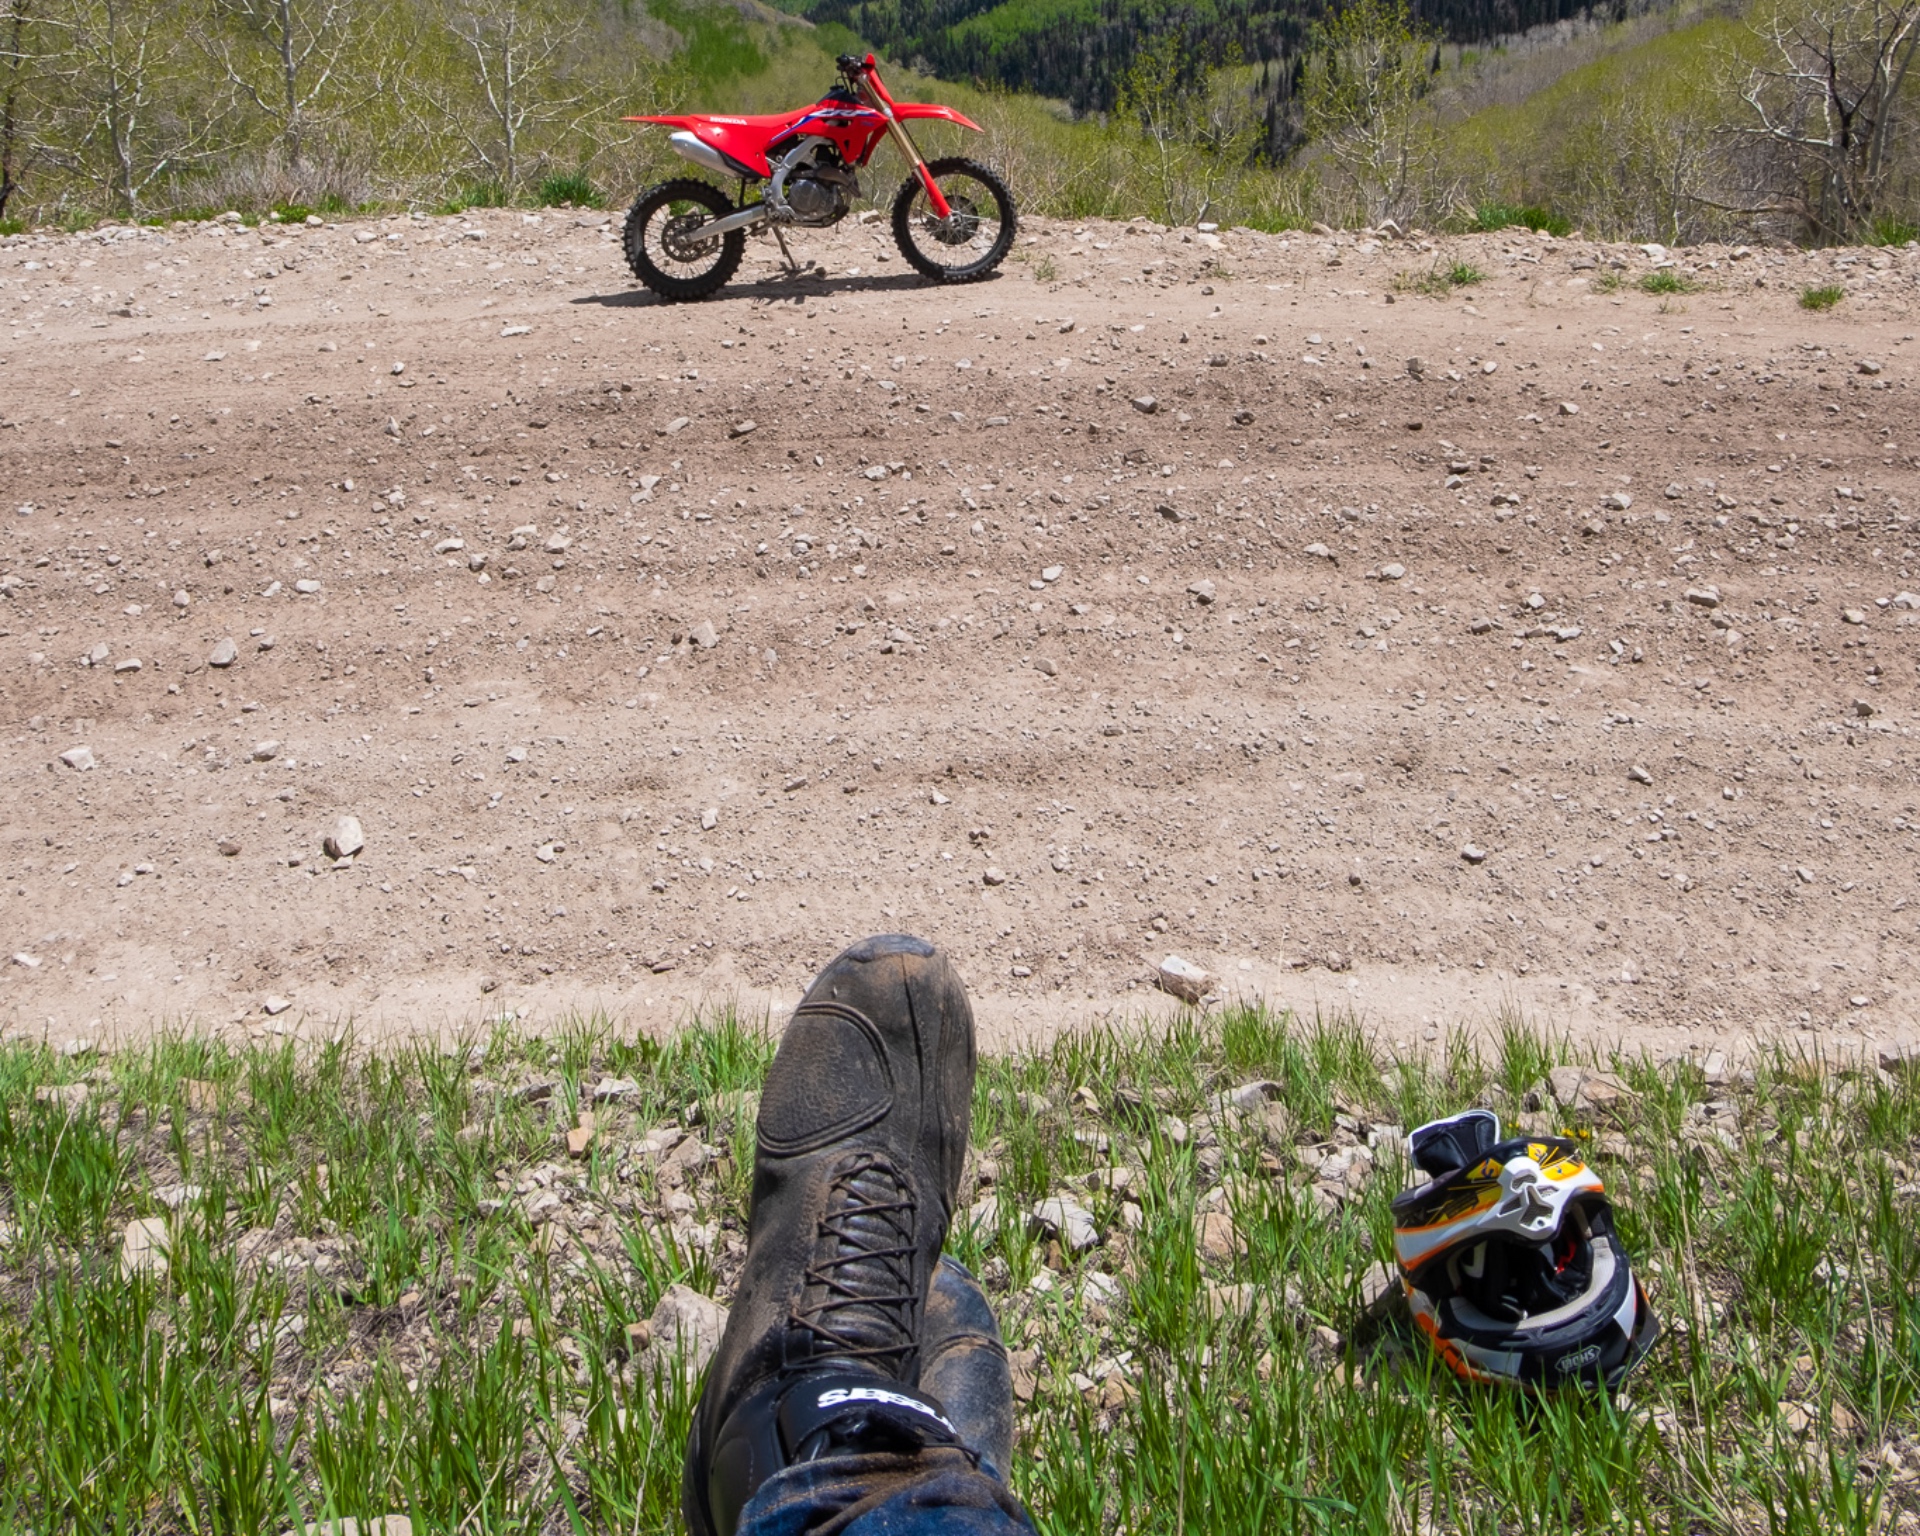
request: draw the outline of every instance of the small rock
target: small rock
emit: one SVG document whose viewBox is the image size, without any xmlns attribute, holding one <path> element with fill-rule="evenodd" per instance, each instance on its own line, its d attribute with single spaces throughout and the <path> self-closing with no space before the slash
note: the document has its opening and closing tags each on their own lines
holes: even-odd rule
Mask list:
<svg viewBox="0 0 1920 1536">
<path fill-rule="evenodd" d="M 292 1005 L 290 1000 L 278 995 L 268 995 L 263 1002 L 263 1012 L 269 1016 L 276 1016 L 288 1010 Z"/>
<path fill-rule="evenodd" d="M 1038 657 L 1033 662 L 1034 669 L 1046 676 L 1053 677 L 1058 676 L 1060 670 L 1056 661 L 1049 657 Z"/>
<path fill-rule="evenodd" d="M 1553 1098 L 1563 1110 L 1605 1110 L 1617 1103 L 1635 1097 L 1634 1091 L 1625 1081 L 1613 1073 L 1563 1065 L 1549 1072 L 1548 1082 Z"/>
<path fill-rule="evenodd" d="M 701 830 L 706 831 L 713 831 L 717 826 L 719 812 L 717 808 L 709 807 L 702 811 L 700 820 Z"/>
<path fill-rule="evenodd" d="M 1875 713 L 1875 707 L 1870 701 L 1863 698 L 1857 698 L 1852 701 L 1851 709 L 1854 715 L 1859 718 L 1871 718 Z"/>
<path fill-rule="evenodd" d="M 304 578 L 294 582 L 294 592 L 303 595 L 316 595 L 322 590 L 322 583 L 316 579 Z"/>
<path fill-rule="evenodd" d="M 689 1381 L 697 1379 L 717 1349 L 727 1323 L 728 1309 L 682 1284 L 670 1285 L 649 1317 L 650 1353 L 661 1359 L 678 1359 Z"/>
<path fill-rule="evenodd" d="M 137 672 L 141 670 L 143 665 L 139 658 L 129 657 L 116 662 L 113 669 L 116 674 L 124 674 Z"/>
<path fill-rule="evenodd" d="M 1417 380 L 1423 377 L 1426 370 L 1426 364 L 1423 358 L 1416 356 L 1411 356 L 1405 359 L 1405 370 L 1409 376 Z"/>
<path fill-rule="evenodd" d="M 1041 573 L 1042 581 L 1050 584 L 1059 581 L 1064 574 L 1064 567 L 1060 565 L 1052 565 L 1043 569 Z"/>
<path fill-rule="evenodd" d="M 70 1114 L 86 1104 L 90 1097 L 90 1086 L 85 1081 L 61 1085 L 43 1085 L 35 1088 L 34 1096 L 35 1102 L 61 1105 Z"/>
<path fill-rule="evenodd" d="M 1602 505 L 1609 510 L 1624 512 L 1630 509 L 1633 503 L 1632 497 L 1628 492 L 1620 491 L 1609 494 L 1604 499 Z"/>
<path fill-rule="evenodd" d="M 1576 403 L 1569 401 L 1562 401 L 1559 406 L 1560 414 L 1570 417 L 1579 415 L 1579 407 Z"/>
<path fill-rule="evenodd" d="M 97 765 L 89 747 L 83 745 L 71 748 L 59 754 L 59 760 L 70 768 L 79 771 L 89 771 Z"/>
<path fill-rule="evenodd" d="M 712 650 L 718 643 L 719 635 L 710 621 L 703 620 L 689 632 L 689 639 L 703 650 Z"/>
<path fill-rule="evenodd" d="M 984 870 L 982 875 L 983 883 L 989 886 L 999 886 L 1005 884 L 1008 878 L 1005 872 L 997 866 L 990 865 Z"/>
<path fill-rule="evenodd" d="M 1186 589 L 1188 593 L 1195 597 L 1198 603 L 1203 606 L 1211 605 L 1215 601 L 1216 587 L 1212 580 L 1203 578 L 1192 583 Z"/>
<path fill-rule="evenodd" d="M 1218 1263 L 1226 1263 L 1244 1250 L 1245 1245 L 1229 1214 L 1223 1211 L 1208 1211 L 1198 1216 L 1195 1225 L 1197 1246 L 1203 1259 Z"/>
<path fill-rule="evenodd" d="M 1404 566 L 1398 563 L 1390 563 L 1380 567 L 1379 574 L 1381 579 L 1385 581 L 1398 581 L 1403 579 L 1407 573 Z"/>
<path fill-rule="evenodd" d="M 1156 980 L 1162 990 L 1189 1003 L 1197 1003 L 1212 989 L 1214 978 L 1204 969 L 1180 956 L 1169 954 L 1160 963 L 1156 970 Z"/>
<path fill-rule="evenodd" d="M 281 743 L 276 740 L 269 739 L 258 742 L 253 746 L 250 756 L 253 761 L 262 762 L 273 760 L 280 753 Z"/>
<path fill-rule="evenodd" d="M 180 1084 L 185 1104 L 190 1113 L 212 1113 L 219 1107 L 220 1089 L 217 1083 L 204 1080 L 182 1079 Z"/>
<path fill-rule="evenodd" d="M 1377 1261 L 1366 1270 L 1360 1281 L 1359 1293 L 1363 1311 L 1374 1312 L 1391 1299 L 1403 1293 L 1396 1270 L 1386 1263 Z"/>
<path fill-rule="evenodd" d="M 1896 1075 L 1910 1075 L 1920 1070 L 1920 1045 L 1908 1043 L 1884 1046 L 1879 1049 L 1877 1059 L 1880 1070 Z"/>
<path fill-rule="evenodd" d="M 1280 1098 L 1284 1092 L 1283 1084 L 1273 1080 L 1259 1079 L 1238 1085 L 1223 1096 L 1224 1102 L 1239 1111 L 1250 1112 L 1261 1109 L 1269 1102 Z"/>
<path fill-rule="evenodd" d="M 236 662 L 238 654 L 237 642 L 230 638 L 223 638 L 215 645 L 208 658 L 208 664 L 215 668 L 228 668 Z"/>
<path fill-rule="evenodd" d="M 1478 865 L 1484 862 L 1487 856 L 1485 850 L 1470 842 L 1462 846 L 1460 853 L 1461 858 L 1470 865 Z"/>
<path fill-rule="evenodd" d="M 1096 1270 L 1087 1272 L 1082 1282 L 1080 1295 L 1082 1304 L 1098 1319 L 1107 1315 L 1123 1300 L 1123 1289 L 1121 1283 L 1115 1276 Z"/>
<path fill-rule="evenodd" d="M 634 1079 L 613 1077 L 601 1079 L 594 1087 L 591 1095 L 595 1104 L 630 1097 L 638 1092 L 638 1084 Z"/>
<path fill-rule="evenodd" d="M 1857 626 L 1864 625 L 1867 620 L 1866 610 L 1856 607 L 1850 607 L 1842 610 L 1842 620 L 1849 625 Z"/>
<path fill-rule="evenodd" d="M 596 1133 L 593 1125 L 580 1125 L 568 1130 L 566 1137 L 567 1152 L 570 1158 L 583 1159 L 591 1147 Z"/>
<path fill-rule="evenodd" d="M 167 1217 L 147 1217 L 131 1221 L 124 1230 L 120 1262 L 122 1275 L 128 1279 L 143 1274 L 162 1275 L 166 1273 L 172 1240 Z"/>
<path fill-rule="evenodd" d="M 1216 1322 L 1250 1317 L 1259 1303 L 1261 1289 L 1250 1283 L 1229 1284 L 1209 1282 L 1204 1287 L 1200 1300 L 1202 1313 L 1210 1320 Z"/>
<path fill-rule="evenodd" d="M 1859 373 L 1870 376 L 1880 374 L 1883 370 L 1883 366 L 1880 362 L 1870 359 L 1862 359 L 1857 366 Z"/>
<path fill-rule="evenodd" d="M 237 840 L 230 838 L 220 839 L 217 845 L 217 850 L 221 856 L 229 858 L 237 856 L 242 850 L 242 846 Z"/>
<path fill-rule="evenodd" d="M 1644 765 L 1636 764 L 1629 767 L 1627 774 L 1630 781 L 1649 786 L 1653 785 L 1653 778 L 1649 770 Z"/>
<path fill-rule="evenodd" d="M 183 589 L 175 591 L 172 597 L 172 603 L 174 607 L 184 610 L 190 606 L 191 600 L 190 595 Z"/>
<path fill-rule="evenodd" d="M 1038 1203 L 1032 1210 L 1031 1218 L 1040 1235 L 1057 1239 L 1070 1251 L 1079 1252 L 1098 1245 L 1101 1239 L 1091 1213 L 1074 1201 L 1061 1197 L 1052 1197 Z"/>
<path fill-rule="evenodd" d="M 323 840 L 323 850 L 327 856 L 336 860 L 353 857 L 365 847 L 364 831 L 357 817 L 345 814 L 338 819 L 333 829 Z"/>
<path fill-rule="evenodd" d="M 749 418 L 735 423 L 729 430 L 729 437 L 733 439 L 742 438 L 757 430 L 757 423 Z"/>
<path fill-rule="evenodd" d="M 1143 395 L 1132 399 L 1131 403 L 1133 408 L 1143 414 L 1155 414 L 1159 408 L 1157 399 L 1151 395 Z"/>
</svg>

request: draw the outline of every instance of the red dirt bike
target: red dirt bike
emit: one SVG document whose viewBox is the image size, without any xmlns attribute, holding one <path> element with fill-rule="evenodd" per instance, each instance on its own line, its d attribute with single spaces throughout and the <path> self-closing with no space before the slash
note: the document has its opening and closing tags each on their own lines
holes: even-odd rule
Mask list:
<svg viewBox="0 0 1920 1536">
<path fill-rule="evenodd" d="M 695 115 L 630 117 L 624 120 L 671 126 L 670 145 L 701 168 L 742 182 L 741 207 L 707 181 L 671 179 L 641 193 L 625 222 L 624 248 L 631 270 L 648 287 L 670 301 L 706 297 L 732 278 L 742 259 L 748 229 L 770 227 L 791 269 L 797 271 L 783 235 L 784 226 L 823 228 L 841 221 L 860 192 L 857 173 L 889 134 L 914 170 L 892 202 L 892 228 L 897 245 L 912 268 L 935 282 L 960 283 L 984 279 L 1002 263 L 1016 235 L 1016 212 L 1007 188 L 991 170 L 967 158 L 923 160 L 903 126 L 908 119 L 938 119 L 980 132 L 979 126 L 947 106 L 894 102 L 880 77 L 873 56 L 842 55 L 836 63 L 842 79 L 815 105 L 782 114 L 754 116 Z M 745 204 L 746 184 L 764 181 L 759 201 Z"/>
</svg>

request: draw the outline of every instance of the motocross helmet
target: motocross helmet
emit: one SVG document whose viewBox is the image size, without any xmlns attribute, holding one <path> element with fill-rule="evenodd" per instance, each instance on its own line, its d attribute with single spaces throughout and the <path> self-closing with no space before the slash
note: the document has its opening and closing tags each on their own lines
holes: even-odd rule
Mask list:
<svg viewBox="0 0 1920 1536">
<path fill-rule="evenodd" d="M 1501 1140 L 1499 1120 L 1491 1111 L 1474 1110 L 1418 1128 L 1409 1138 L 1409 1155 L 1428 1181 L 1393 1200 L 1396 1258 L 1415 1324 L 1449 1368 L 1464 1379 L 1545 1389 L 1572 1384 L 1615 1388 L 1658 1338 L 1659 1326 L 1616 1232 L 1604 1187 L 1571 1139 L 1543 1135 Z"/>
</svg>

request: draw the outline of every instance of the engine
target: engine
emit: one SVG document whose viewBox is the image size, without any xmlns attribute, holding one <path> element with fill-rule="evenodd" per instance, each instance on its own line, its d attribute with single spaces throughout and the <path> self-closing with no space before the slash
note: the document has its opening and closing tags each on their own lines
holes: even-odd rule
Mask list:
<svg viewBox="0 0 1920 1536">
<path fill-rule="evenodd" d="M 845 165 L 833 145 L 824 138 L 810 137 L 778 160 L 766 197 L 777 216 L 811 228 L 833 225 L 845 215 L 860 191 L 856 173 Z"/>
</svg>

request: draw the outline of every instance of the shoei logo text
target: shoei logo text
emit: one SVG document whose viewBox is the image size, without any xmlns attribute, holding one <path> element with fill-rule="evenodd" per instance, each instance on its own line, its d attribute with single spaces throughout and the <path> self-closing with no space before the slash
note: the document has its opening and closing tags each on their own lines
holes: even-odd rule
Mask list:
<svg viewBox="0 0 1920 1536">
<path fill-rule="evenodd" d="M 873 1387 L 831 1388 L 821 1393 L 815 1405 L 822 1409 L 854 1402 L 873 1402 L 907 1409 L 934 1420 L 951 1432 L 954 1428 L 947 1419 L 927 1404 L 908 1396 Z"/>
<path fill-rule="evenodd" d="M 1572 1373 L 1594 1363 L 1600 1358 L 1602 1351 L 1600 1345 L 1591 1345 L 1583 1349 L 1561 1357 L 1556 1363 L 1555 1369 L 1563 1375 Z"/>
</svg>

